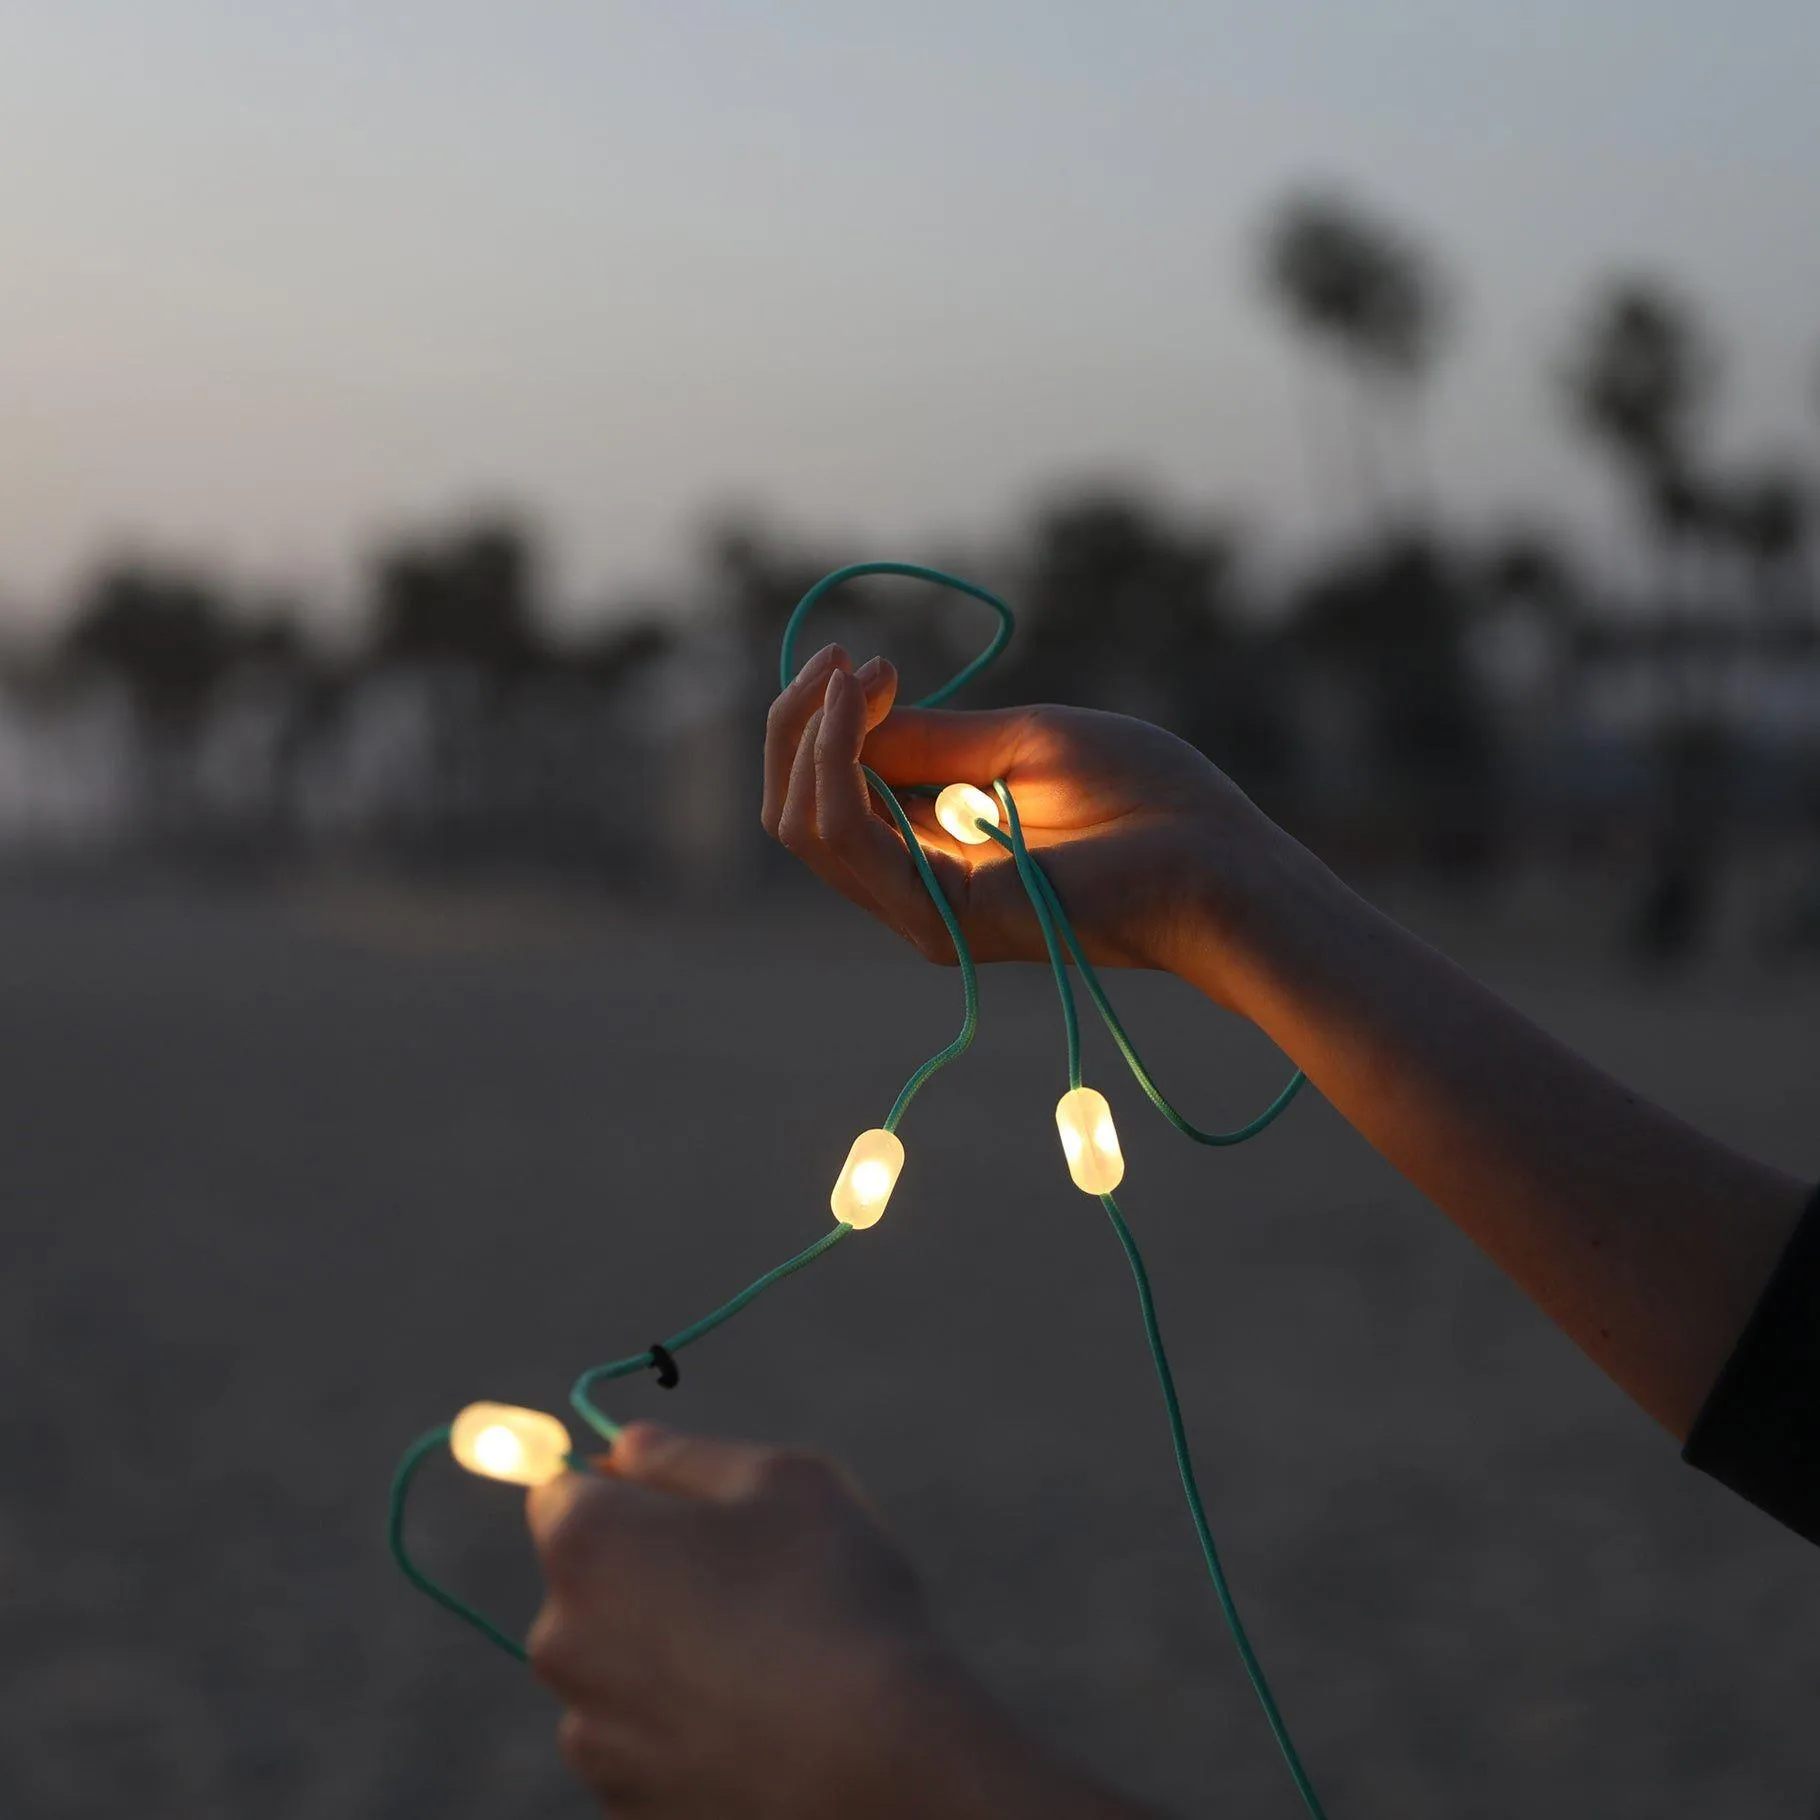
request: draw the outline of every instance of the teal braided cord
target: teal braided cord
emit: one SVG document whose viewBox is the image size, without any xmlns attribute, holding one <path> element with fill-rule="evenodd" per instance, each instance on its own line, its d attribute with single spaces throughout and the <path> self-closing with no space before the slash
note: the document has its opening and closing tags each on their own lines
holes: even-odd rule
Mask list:
<svg viewBox="0 0 1820 1820">
<path fill-rule="evenodd" d="M 1251 1121 L 1235 1129 L 1221 1132 L 1202 1130 L 1183 1116 L 1160 1091 L 1124 1028 L 1096 972 L 1086 956 L 1054 886 L 1038 860 L 1025 849 L 1018 868 L 1034 907 L 1039 893 L 1061 933 L 1092 1000 L 1135 1079 L 1157 1110 L 1183 1135 L 1200 1144 L 1217 1147 L 1235 1146 L 1256 1136 L 1276 1120 L 1306 1084 L 1306 1074 L 1298 1067 L 1273 1101 Z M 978 826 L 1018 859 L 1017 846 L 1006 834 L 980 819 Z"/>
<path fill-rule="evenodd" d="M 939 883 L 912 826 L 891 788 L 870 767 L 862 767 L 867 781 L 886 806 L 917 869 L 921 881 L 939 913 L 953 945 L 961 973 L 964 998 L 963 1028 L 949 1045 L 923 1063 L 905 1082 L 884 1121 L 884 1129 L 894 1132 L 916 1093 L 935 1073 L 965 1052 L 974 1040 L 978 1021 L 978 991 L 976 966 L 961 926 Z"/>
<path fill-rule="evenodd" d="M 779 1281 L 808 1265 L 852 1232 L 852 1226 L 838 1221 L 828 1233 L 783 1263 L 770 1270 L 718 1308 L 660 1343 L 673 1354 L 720 1326 Z M 592 1367 L 577 1379 L 569 1394 L 572 1406 L 611 1447 L 622 1429 L 594 1405 L 588 1393 L 593 1385 L 630 1375 L 657 1363 L 650 1350 Z"/>
<path fill-rule="evenodd" d="M 886 1118 L 884 1128 L 894 1132 L 917 1091 L 941 1068 L 965 1053 L 975 1038 L 978 1022 L 977 972 L 968 943 L 896 796 L 879 776 L 867 769 L 866 779 L 885 803 L 952 940 L 961 972 L 964 997 L 963 1027 L 952 1042 L 918 1067 L 905 1083 Z M 729 1319 L 776 1282 L 813 1261 L 853 1229 L 838 1222 L 831 1232 L 789 1260 L 771 1270 L 718 1309 L 661 1343 L 673 1354 Z M 592 1386 L 632 1374 L 656 1363 L 648 1350 L 592 1368 L 577 1379 L 570 1393 L 571 1406 L 611 1446 L 621 1428 L 591 1400 Z"/>
<path fill-rule="evenodd" d="M 1028 852 L 1014 798 L 1003 779 L 996 779 L 992 785 L 1008 818 L 1009 843 L 1015 863 L 1041 930 L 1062 1006 L 1066 1034 L 1069 1084 L 1072 1090 L 1082 1085 L 1080 1032 L 1076 1004 L 1048 904 L 1033 875 L 1034 862 Z M 988 826 L 982 818 L 976 818 L 978 827 Z"/>
<path fill-rule="evenodd" d="M 913 705 L 926 708 L 944 702 L 999 658 L 1013 634 L 1015 619 L 1009 606 L 992 591 L 951 573 L 923 565 L 894 561 L 870 561 L 843 566 L 820 579 L 798 600 L 783 630 L 779 656 L 780 688 L 788 687 L 795 674 L 794 645 L 802 623 L 819 602 L 840 585 L 865 576 L 890 575 L 925 581 L 983 602 L 995 612 L 999 622 L 988 647 L 948 680 Z M 960 925 L 894 792 L 873 770 L 863 767 L 867 783 L 883 802 L 909 852 L 922 883 L 940 915 L 955 950 L 962 977 L 965 1008 L 962 1029 L 952 1043 L 920 1066 L 903 1086 L 882 1126 L 894 1134 L 912 1099 L 930 1077 L 969 1049 L 977 1029 L 978 1003 L 976 967 Z"/>
<path fill-rule="evenodd" d="M 446 1425 L 427 1431 L 410 1446 L 400 1460 L 391 1485 L 388 1514 L 388 1545 L 394 1562 L 410 1582 L 429 1597 L 480 1632 L 486 1638 L 520 1662 L 527 1660 L 525 1648 L 486 1616 L 423 1571 L 410 1556 L 404 1537 L 404 1522 L 410 1487 L 425 1458 L 448 1442 L 452 1430 Z"/>
<path fill-rule="evenodd" d="M 929 708 L 947 700 L 998 659 L 1011 638 L 1015 622 L 1010 607 L 992 591 L 947 572 L 922 565 L 893 561 L 873 561 L 852 564 L 835 570 L 813 585 L 796 604 L 785 626 L 779 649 L 779 689 L 788 687 L 796 672 L 793 660 L 795 639 L 805 618 L 828 593 L 847 582 L 870 575 L 892 575 L 925 581 L 983 602 L 998 615 L 998 625 L 988 647 L 942 685 L 912 705 Z"/>
<path fill-rule="evenodd" d="M 1233 1642 L 1291 1776 L 1312 1820 L 1326 1819 L 1241 1620 L 1226 1577 L 1198 1487 L 1189 1444 L 1147 1274 L 1137 1242 L 1110 1193 L 1099 1197 L 1121 1243 L 1137 1289 L 1148 1347 L 1165 1406 L 1177 1468 L 1204 1560 Z M 1014 799 L 1002 778 L 993 786 L 1007 817 L 1009 847 L 1042 932 L 1067 1023 L 1071 1088 L 1081 1085 L 1078 1030 L 1072 988 L 1051 919 L 1069 927 L 1058 898 L 1027 849 Z M 1093 977 L 1070 931 L 1070 947 L 1086 978 Z M 1101 1000 L 1102 1011 L 1117 1034 L 1109 1006 Z M 1262 1122 L 1267 1123 L 1288 1099 L 1286 1094 Z M 1136 1073 L 1142 1067 L 1127 1050 Z"/>
<path fill-rule="evenodd" d="M 1166 1353 L 1147 1272 L 1137 1243 L 1111 1194 L 1098 1195 L 1121 1243 L 1135 1283 L 1149 1349 L 1166 1412 L 1178 1472 L 1208 1572 L 1230 1633 L 1293 1782 L 1312 1820 L 1325 1820 L 1325 1814 L 1296 1749 L 1241 1620 L 1219 1556 L 1199 1490 L 1173 1376 Z"/>
</svg>

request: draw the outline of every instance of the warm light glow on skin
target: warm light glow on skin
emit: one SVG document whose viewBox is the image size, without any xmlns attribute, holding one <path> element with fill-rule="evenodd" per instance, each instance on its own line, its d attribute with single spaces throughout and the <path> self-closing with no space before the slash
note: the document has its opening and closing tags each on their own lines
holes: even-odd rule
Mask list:
<svg viewBox="0 0 1820 1820">
<path fill-rule="evenodd" d="M 945 787 L 936 798 L 935 811 L 939 823 L 956 840 L 969 845 L 986 843 L 991 837 L 975 824 L 982 819 L 995 829 L 1001 826 L 1000 806 L 994 797 L 970 784 L 957 782 Z"/>
<path fill-rule="evenodd" d="M 453 1420 L 449 1446 L 459 1465 L 481 1476 L 528 1486 L 544 1484 L 566 1470 L 572 1442 L 563 1424 L 549 1414 L 525 1408 L 486 1402 L 469 1405 Z"/>
<path fill-rule="evenodd" d="M 1124 1161 L 1108 1101 L 1098 1091 L 1082 1086 L 1063 1095 L 1056 1106 L 1056 1120 L 1071 1178 L 1084 1192 L 1096 1195 L 1111 1192 L 1124 1178 Z"/>
<path fill-rule="evenodd" d="M 904 1147 L 894 1133 L 879 1127 L 861 1133 L 854 1142 L 829 1199 L 836 1220 L 860 1230 L 879 1222 L 904 1162 Z"/>
</svg>

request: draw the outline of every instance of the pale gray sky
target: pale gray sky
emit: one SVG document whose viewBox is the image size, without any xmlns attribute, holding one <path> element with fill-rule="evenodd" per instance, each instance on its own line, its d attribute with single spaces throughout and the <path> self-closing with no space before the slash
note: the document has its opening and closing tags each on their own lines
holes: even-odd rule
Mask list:
<svg viewBox="0 0 1820 1820">
<path fill-rule="evenodd" d="M 1289 533 L 1310 520 L 1293 354 L 1257 299 L 1250 240 L 1263 207 L 1302 179 L 1332 177 L 1430 241 L 1458 278 L 1465 315 L 1435 390 L 1432 453 L 1445 509 L 1471 521 L 1502 505 L 1548 511 L 1596 535 L 1616 519 L 1602 473 L 1569 442 L 1546 373 L 1591 282 L 1617 267 L 1659 268 L 1705 306 L 1728 345 L 1727 440 L 1741 447 L 1813 447 L 1820 330 L 1820 8 L 1811 0 L 1278 0 L 1266 7 L 1193 0 L 906 0 L 900 4 L 391 0 L 9 0 L 0 37 L 0 597 L 38 611 L 99 551 L 127 543 L 220 561 L 246 579 L 298 579 L 333 595 L 376 534 L 494 497 L 525 501 L 550 525 L 567 594 L 678 572 L 704 507 L 749 498 L 808 528 L 853 528 L 875 549 L 917 554 L 934 532 L 983 532 L 1057 478 L 1122 470 Z"/>
</svg>

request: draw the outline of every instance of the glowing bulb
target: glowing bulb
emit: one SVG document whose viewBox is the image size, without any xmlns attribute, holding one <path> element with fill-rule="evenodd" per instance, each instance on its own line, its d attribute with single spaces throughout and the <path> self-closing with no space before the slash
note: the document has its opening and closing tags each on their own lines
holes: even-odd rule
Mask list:
<svg viewBox="0 0 1820 1820">
<path fill-rule="evenodd" d="M 472 1451 L 476 1465 L 489 1475 L 510 1480 L 522 1470 L 525 1462 L 525 1445 L 512 1430 L 500 1424 L 491 1424 L 478 1432 L 473 1438 Z"/>
<path fill-rule="evenodd" d="M 569 1434 L 558 1419 L 535 1410 L 482 1401 L 465 1407 L 451 1425 L 450 1446 L 456 1460 L 468 1470 L 482 1476 L 529 1486 L 543 1484 L 564 1472 L 571 1445 Z"/>
<path fill-rule="evenodd" d="M 1086 1193 L 1097 1195 L 1110 1192 L 1124 1177 L 1124 1161 L 1108 1101 L 1096 1090 L 1082 1087 L 1070 1090 L 1058 1101 L 1055 1115 L 1065 1157 L 1073 1182 Z"/>
<path fill-rule="evenodd" d="M 876 1159 L 870 1159 L 856 1166 L 851 1178 L 851 1184 L 856 1197 L 869 1204 L 879 1202 L 887 1196 L 892 1182 L 891 1170 L 884 1163 Z"/>
<path fill-rule="evenodd" d="M 936 798 L 935 813 L 942 827 L 957 840 L 966 844 L 984 844 L 991 836 L 976 825 L 982 819 L 995 829 L 1000 826 L 1000 807 L 992 796 L 970 784 L 957 782 L 945 787 Z"/>
<path fill-rule="evenodd" d="M 895 1134 L 881 1127 L 862 1132 L 855 1140 L 831 1194 L 830 1203 L 836 1220 L 860 1230 L 876 1224 L 882 1215 L 903 1165 L 905 1149 Z"/>
</svg>

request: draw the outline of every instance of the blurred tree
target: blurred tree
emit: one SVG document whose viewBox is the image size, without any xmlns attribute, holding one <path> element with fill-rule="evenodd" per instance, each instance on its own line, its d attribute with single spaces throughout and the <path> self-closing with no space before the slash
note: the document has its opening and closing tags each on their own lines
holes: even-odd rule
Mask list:
<svg viewBox="0 0 1820 1820">
<path fill-rule="evenodd" d="M 445 660 L 495 680 L 512 681 L 548 657 L 536 602 L 538 567 L 534 541 L 527 528 L 503 517 L 477 523 L 444 540 L 400 546 L 382 554 L 375 565 L 374 653 L 381 662 L 418 663 Z"/>
<path fill-rule="evenodd" d="M 421 772 L 413 790 L 391 807 L 399 821 L 391 835 L 434 861 L 539 848 L 556 800 L 542 785 L 548 768 L 539 740 L 540 705 L 518 700 L 533 681 L 561 668 L 548 637 L 540 593 L 540 557 L 530 528 L 507 515 L 479 518 L 444 534 L 397 544 L 379 554 L 372 566 L 368 670 L 391 673 L 382 685 L 414 701 L 423 728 Z"/>
<path fill-rule="evenodd" d="M 573 646 L 569 659 L 575 671 L 594 686 L 610 693 L 636 683 L 649 667 L 673 651 L 679 639 L 673 619 L 655 610 L 622 617 L 609 627 L 584 637 Z"/>
<path fill-rule="evenodd" d="M 1483 562 L 1480 584 L 1488 614 L 1505 619 L 1531 647 L 1534 682 L 1543 683 L 1551 717 L 1558 719 L 1567 711 L 1564 696 L 1574 663 L 1586 646 L 1588 626 L 1586 589 L 1573 561 L 1559 542 L 1543 531 L 1524 527 L 1494 542 Z"/>
<path fill-rule="evenodd" d="M 1654 506 L 1665 479 L 1690 472 L 1696 434 L 1713 388 L 1714 362 L 1705 334 L 1687 306 L 1668 289 L 1651 280 L 1632 278 L 1615 282 L 1595 304 L 1583 326 L 1566 373 L 1570 402 L 1581 424 L 1621 462 L 1646 502 Z"/>
<path fill-rule="evenodd" d="M 1281 781 L 1291 758 L 1287 719 L 1287 682 L 1272 642 L 1242 622 L 1236 610 L 1236 545 L 1223 531 L 1175 524 L 1159 509 L 1128 489 L 1105 487 L 1061 499 L 1035 521 L 1018 596 L 1021 624 L 1006 667 L 980 684 L 982 694 L 1004 700 L 1054 700 L 1136 713 L 1171 727 L 1239 777 L 1247 788 L 1268 796 Z"/>
<path fill-rule="evenodd" d="M 127 562 L 104 570 L 82 594 L 63 641 L 63 655 L 78 667 L 96 669 L 119 680 L 141 717 L 165 727 L 189 727 L 200 717 L 219 683 L 243 647 L 243 637 L 220 590 L 197 576 Z"/>
<path fill-rule="evenodd" d="M 1335 564 L 1309 581 L 1292 604 L 1290 635 L 1312 679 L 1331 678 L 1353 699 L 1364 744 L 1353 766 L 1353 795 L 1363 799 L 1383 838 L 1394 841 L 1397 822 L 1409 824 L 1421 855 L 1454 869 L 1475 869 L 1489 859 L 1497 842 L 1497 751 L 1489 705 L 1464 643 L 1472 612 L 1471 591 L 1429 538 L 1410 536 Z"/>
<path fill-rule="evenodd" d="M 1568 401 L 1576 420 L 1619 467 L 1652 534 L 1658 554 L 1657 651 L 1660 801 L 1648 879 L 1633 929 L 1642 949 L 1664 959 L 1695 948 L 1710 921 L 1717 885 L 1726 745 L 1713 700 L 1704 689 L 1692 648 L 1692 617 L 1697 593 L 1712 590 L 1709 557 L 1725 525 L 1718 492 L 1704 470 L 1700 440 L 1714 388 L 1716 362 L 1707 335 L 1689 307 L 1668 288 L 1647 279 L 1629 278 L 1611 285 L 1589 311 L 1570 356 L 1566 377 Z"/>
<path fill-rule="evenodd" d="M 1751 574 L 1750 588 L 1757 639 L 1767 648 L 1803 640 L 1812 632 L 1812 603 L 1806 562 L 1815 506 L 1804 477 L 1791 463 L 1766 463 L 1733 484 L 1722 501 L 1725 528 Z"/>
<path fill-rule="evenodd" d="M 236 606 L 216 584 L 190 573 L 129 562 L 102 571 L 84 591 L 60 646 L 60 669 L 107 675 L 119 683 L 132 707 L 136 740 L 135 779 L 148 835 L 190 843 L 206 835 L 212 851 L 258 843 L 287 830 L 294 724 L 299 721 L 312 665 L 294 602 L 270 600 L 256 610 Z M 225 812 L 203 785 L 204 756 L 232 697 L 231 682 L 258 673 L 269 692 L 265 718 L 274 735 L 236 767 L 235 809 Z M 265 804 L 263 826 L 248 827 L 247 803 Z"/>
<path fill-rule="evenodd" d="M 1348 379 L 1351 396 L 1351 449 L 1358 509 L 1367 524 L 1383 520 L 1389 498 L 1381 458 L 1392 420 L 1400 419 L 1406 482 L 1420 492 L 1414 411 L 1417 390 L 1437 351 L 1446 315 L 1444 286 L 1431 259 L 1414 241 L 1335 194 L 1311 191 L 1290 196 L 1267 223 L 1263 246 L 1263 273 L 1267 289 L 1294 329 L 1332 356 Z"/>
<path fill-rule="evenodd" d="M 1702 539 L 1723 523 L 1717 490 L 1705 476 L 1698 446 L 1713 391 L 1716 363 L 1707 337 L 1690 308 L 1663 285 L 1634 277 L 1612 284 L 1588 313 L 1569 356 L 1566 377 L 1567 400 L 1577 423 L 1617 465 L 1656 544 L 1658 557 L 1657 609 L 1663 634 L 1663 713 L 1670 720 L 1690 717 L 1689 676 L 1680 651 Z"/>
</svg>

